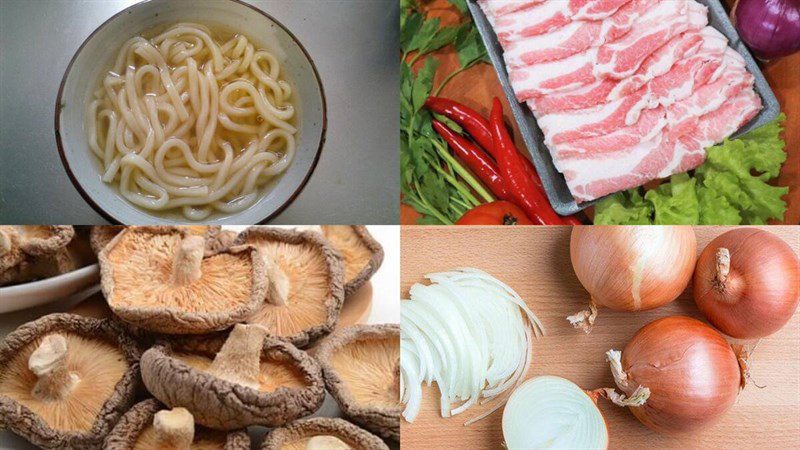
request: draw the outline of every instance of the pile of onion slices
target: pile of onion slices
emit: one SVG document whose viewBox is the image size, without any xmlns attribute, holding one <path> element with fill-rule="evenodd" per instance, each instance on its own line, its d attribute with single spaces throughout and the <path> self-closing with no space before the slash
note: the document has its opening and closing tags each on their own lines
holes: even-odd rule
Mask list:
<svg viewBox="0 0 800 450">
<path fill-rule="evenodd" d="M 541 323 L 517 293 L 506 284 L 479 269 L 465 268 L 447 272 L 428 274 L 431 285 L 416 284 L 410 288 L 410 299 L 401 302 L 401 400 L 405 405 L 403 417 L 412 423 L 419 412 L 422 397 L 421 384 L 436 382 L 440 392 L 440 408 L 442 417 L 449 417 L 463 412 L 475 404 L 497 399 L 506 391 L 515 387 L 521 382 L 531 362 L 532 338 L 544 334 Z M 467 425 L 487 416 L 503 405 L 499 399 L 489 410 L 467 421 Z"/>
</svg>

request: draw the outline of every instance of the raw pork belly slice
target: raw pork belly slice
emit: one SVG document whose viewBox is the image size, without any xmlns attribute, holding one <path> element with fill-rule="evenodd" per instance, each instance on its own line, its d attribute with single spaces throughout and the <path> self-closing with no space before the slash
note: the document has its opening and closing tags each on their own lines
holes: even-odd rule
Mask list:
<svg viewBox="0 0 800 450">
<path fill-rule="evenodd" d="M 707 25 L 707 8 L 691 0 L 671 0 L 661 2 L 641 16 L 630 32 L 619 40 L 602 46 L 598 53 L 594 73 L 599 78 L 608 78 L 621 79 L 633 75 L 643 62 L 656 50 L 678 35 L 692 29 L 699 30 Z"/>
<path fill-rule="evenodd" d="M 652 139 L 639 144 L 610 154 L 599 153 L 586 155 L 583 159 L 575 159 L 562 162 L 567 183 L 574 197 L 579 203 L 597 198 L 619 191 L 639 186 L 649 181 L 694 169 L 705 161 L 705 149 L 729 136 L 755 116 L 761 108 L 760 98 L 751 88 L 740 91 L 735 97 L 730 98 L 717 109 L 701 116 L 694 116 L 687 122 L 692 125 L 686 133 L 681 134 L 671 128 Z"/>
<path fill-rule="evenodd" d="M 519 101 L 527 103 L 543 132 L 545 142 L 557 169 L 563 173 L 573 197 L 580 203 L 695 168 L 704 161 L 706 148 L 730 135 L 755 116 L 761 108 L 761 100 L 753 89 L 754 77 L 747 72 L 742 57 L 728 46 L 728 40 L 716 30 L 708 26 L 707 9 L 693 0 L 572 0 L 560 1 L 516 0 L 478 0 L 491 21 L 504 49 L 504 57 L 512 86 Z"/>
<path fill-rule="evenodd" d="M 519 101 L 522 102 L 535 97 L 582 87 L 593 83 L 596 79 L 592 72 L 598 49 L 594 48 L 564 59 L 515 69 L 509 68 L 509 79 Z"/>
<path fill-rule="evenodd" d="M 599 20 L 612 15 L 623 5 L 632 0 L 557 0 L 555 1 L 537 2 L 529 7 L 511 12 L 500 16 L 487 12 L 487 16 L 492 24 L 499 41 L 503 44 L 523 38 L 547 33 L 557 28 L 562 27 L 574 20 Z"/>
<path fill-rule="evenodd" d="M 528 106 L 537 116 L 562 111 L 587 108 L 620 98 L 635 91 L 640 87 L 654 78 L 667 72 L 678 59 L 697 52 L 703 43 L 703 37 L 699 32 L 690 31 L 659 49 L 644 62 L 633 76 L 624 80 L 596 79 L 592 83 L 577 89 L 569 90 L 529 99 Z M 727 41 L 723 38 L 723 45 L 727 47 Z"/>
<path fill-rule="evenodd" d="M 626 34 L 633 26 L 635 20 L 658 0 L 632 0 L 619 9 L 616 14 L 601 20 L 576 20 L 549 33 L 514 40 L 504 44 L 504 59 L 508 67 L 522 67 L 533 64 L 563 59 L 593 47 L 596 47 L 615 40 Z"/>
<path fill-rule="evenodd" d="M 744 62 L 736 58 L 737 54 L 731 50 L 723 61 L 722 55 L 726 52 L 727 46 L 712 36 L 704 42 L 697 53 L 674 64 L 668 72 L 657 77 L 631 95 L 591 108 L 540 115 L 538 122 L 546 137 L 545 142 L 558 158 L 565 157 L 565 152 L 605 151 L 607 146 L 630 146 L 660 130 L 664 122 L 653 117 L 651 112 L 645 112 L 651 119 L 641 123 L 640 116 L 644 110 L 670 105 L 687 98 L 707 82 L 711 81 L 720 76 L 719 70 L 723 63 L 733 66 Z M 742 69 L 736 73 L 741 81 L 745 81 L 749 75 Z M 711 88 L 720 87 L 718 83 Z"/>
</svg>

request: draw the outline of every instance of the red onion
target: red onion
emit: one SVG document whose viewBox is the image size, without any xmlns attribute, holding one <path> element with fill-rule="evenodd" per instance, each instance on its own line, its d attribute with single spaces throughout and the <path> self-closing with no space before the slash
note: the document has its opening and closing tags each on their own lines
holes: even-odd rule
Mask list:
<svg viewBox="0 0 800 450">
<path fill-rule="evenodd" d="M 719 332 L 698 320 L 683 316 L 672 316 L 653 321 L 640 329 L 631 339 L 622 352 L 610 350 L 607 355 L 616 384 L 624 396 L 606 388 L 606 394 L 616 405 L 629 407 L 630 411 L 644 424 L 655 431 L 670 434 L 695 430 L 714 422 L 734 404 L 744 380 L 737 355 Z"/>
<path fill-rule="evenodd" d="M 777 331 L 790 320 L 800 301 L 800 262 L 790 246 L 778 237 L 766 231 L 749 228 L 740 228 L 725 233 L 712 240 L 701 254 L 696 267 L 693 284 L 693 295 L 699 308 L 712 324 L 724 333 L 736 338 L 749 339 L 765 337 Z"/>
<path fill-rule="evenodd" d="M 734 11 L 734 22 L 741 38 L 758 57 L 764 59 L 771 59 L 788 55 L 800 50 L 800 0 L 739 0 Z"/>
</svg>

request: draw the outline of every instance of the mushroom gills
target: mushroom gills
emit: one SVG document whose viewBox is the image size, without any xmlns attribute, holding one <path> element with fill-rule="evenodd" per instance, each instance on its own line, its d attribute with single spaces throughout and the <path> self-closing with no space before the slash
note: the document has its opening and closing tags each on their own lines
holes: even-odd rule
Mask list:
<svg viewBox="0 0 800 450">
<path fill-rule="evenodd" d="M 298 370 L 291 366 L 283 364 L 278 361 L 262 359 L 261 351 L 267 332 L 262 326 L 237 324 L 220 350 L 212 359 L 198 354 L 176 353 L 173 356 L 190 366 L 224 380 L 264 392 L 271 392 L 276 390 L 280 387 L 302 387 L 306 385 L 303 375 Z"/>
<path fill-rule="evenodd" d="M 331 435 L 317 435 L 309 438 L 305 438 L 295 442 L 288 443 L 282 448 L 285 450 L 349 450 L 353 448 L 348 444 L 338 437 Z"/>
<path fill-rule="evenodd" d="M 347 225 L 329 225 L 321 228 L 324 236 L 342 256 L 345 268 L 345 282 L 349 283 L 356 279 L 370 262 L 372 258 L 373 254 L 369 247 L 363 242 L 361 238 L 351 226 Z"/>
<path fill-rule="evenodd" d="M 385 407 L 400 407 L 399 386 L 399 336 L 394 336 L 379 339 L 359 340 L 353 341 L 334 351 L 330 360 L 331 364 L 343 381 L 358 404 Z"/>
<path fill-rule="evenodd" d="M 124 269 L 115 270 L 113 275 L 114 297 L 109 299 L 109 306 L 116 307 L 155 309 L 176 309 L 191 313 L 227 312 L 234 308 L 233 302 L 244 304 L 250 301 L 250 293 L 253 282 L 247 253 L 229 254 L 223 252 L 203 259 L 204 239 L 198 236 L 189 236 L 182 238 L 177 234 L 162 234 L 152 236 L 146 241 L 136 236 L 118 243 L 109 254 L 108 258 L 111 264 Z"/>
<path fill-rule="evenodd" d="M 190 412 L 184 408 L 179 407 L 169 410 L 163 410 L 156 413 L 153 419 L 153 423 L 142 430 L 133 446 L 133 450 L 221 450 L 225 448 L 226 440 L 226 433 L 195 426 L 194 418 Z"/>
<path fill-rule="evenodd" d="M 7 367 L 0 369 L 0 395 L 7 396 L 23 405 L 39 416 L 49 427 L 63 431 L 86 432 L 91 429 L 98 414 L 129 367 L 123 354 L 116 346 L 104 341 L 91 339 L 73 333 L 63 332 L 56 334 L 49 334 L 28 344 L 9 360 Z"/>
<path fill-rule="evenodd" d="M 328 314 L 325 301 L 330 295 L 329 269 L 323 255 L 308 245 L 295 245 L 277 241 L 267 241 L 255 237 L 252 243 L 258 247 L 265 259 L 270 284 L 265 305 L 249 318 L 247 322 L 263 325 L 274 334 L 280 336 L 290 336 L 312 327 L 325 324 Z"/>
</svg>

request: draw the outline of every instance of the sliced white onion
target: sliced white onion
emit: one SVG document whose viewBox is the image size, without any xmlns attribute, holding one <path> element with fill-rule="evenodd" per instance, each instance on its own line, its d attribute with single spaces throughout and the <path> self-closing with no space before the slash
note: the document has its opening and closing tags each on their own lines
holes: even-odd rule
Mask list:
<svg viewBox="0 0 800 450">
<path fill-rule="evenodd" d="M 401 383 L 400 400 L 406 405 L 402 416 L 411 423 L 419 413 L 422 392 L 420 385 L 436 382 L 441 394 L 440 407 L 442 417 L 449 417 L 463 412 L 476 404 L 494 399 L 520 383 L 531 362 L 532 338 L 544 334 L 541 323 L 517 293 L 504 283 L 478 269 L 467 268 L 426 275 L 433 283 L 429 285 L 416 284 L 410 288 L 410 299 L 401 302 Z M 472 423 L 490 414 L 502 406 L 503 402 L 499 401 L 495 406 L 467 422 Z"/>
<path fill-rule="evenodd" d="M 517 388 L 510 397 L 503 412 L 502 428 L 506 446 L 509 450 L 526 449 L 607 449 L 609 438 L 605 421 L 594 400 L 580 387 L 568 380 L 555 376 L 540 376 L 528 380 Z"/>
</svg>

